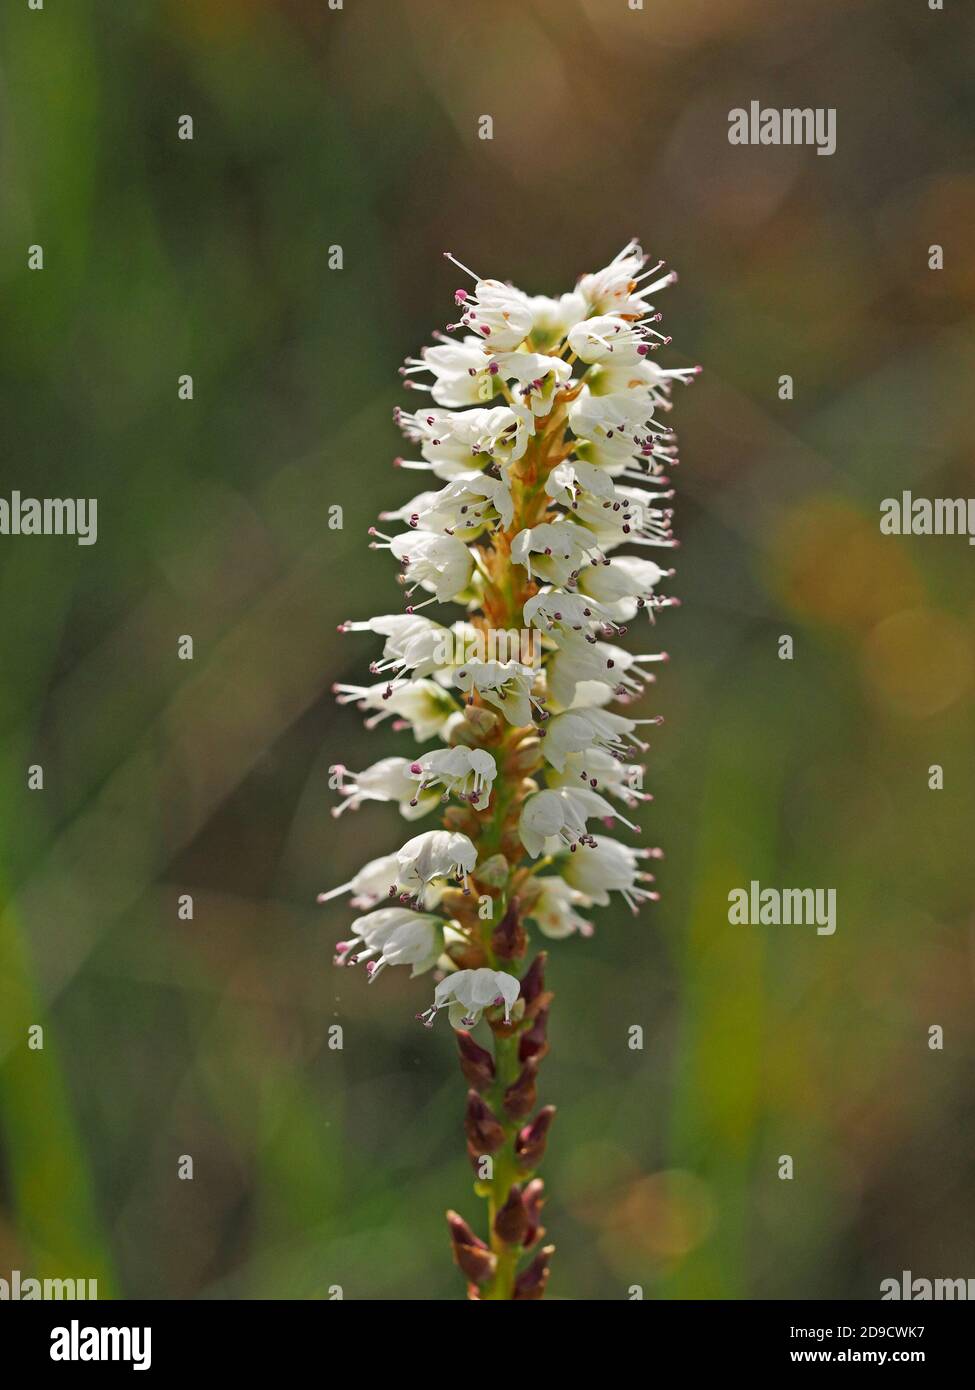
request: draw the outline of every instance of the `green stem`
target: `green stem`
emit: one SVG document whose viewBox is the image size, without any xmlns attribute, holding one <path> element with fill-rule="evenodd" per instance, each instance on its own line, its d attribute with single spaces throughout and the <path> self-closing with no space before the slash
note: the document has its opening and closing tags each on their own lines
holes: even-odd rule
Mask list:
<svg viewBox="0 0 975 1390">
<path fill-rule="evenodd" d="M 517 1035 L 507 1038 L 495 1035 L 495 1056 L 496 1078 L 490 1098 L 493 1109 L 505 1131 L 505 1143 L 493 1157 L 492 1174 L 488 1204 L 490 1243 L 497 1259 L 496 1271 L 492 1280 L 481 1293 L 482 1300 L 512 1300 L 519 1254 L 518 1247 L 507 1244 L 495 1232 L 495 1218 L 508 1199 L 512 1185 L 522 1176 L 515 1157 L 514 1144 L 519 1122 L 505 1119 L 503 1103 L 505 1090 L 516 1078 L 520 1070 Z"/>
</svg>

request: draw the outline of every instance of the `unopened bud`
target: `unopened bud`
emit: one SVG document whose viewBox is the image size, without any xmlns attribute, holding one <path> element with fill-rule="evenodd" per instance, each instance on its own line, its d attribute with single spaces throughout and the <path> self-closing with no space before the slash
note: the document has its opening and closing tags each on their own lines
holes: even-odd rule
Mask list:
<svg viewBox="0 0 975 1390">
<path fill-rule="evenodd" d="M 495 928 L 492 934 L 492 949 L 500 959 L 509 960 L 522 957 L 527 947 L 527 934 L 521 920 L 519 903 L 515 898 L 510 904 L 502 920 Z"/>
<path fill-rule="evenodd" d="M 464 928 L 477 930 L 480 924 L 477 898 L 469 892 L 465 894 L 461 888 L 447 888 L 442 891 L 438 904 L 438 908 L 446 919 L 457 919 Z"/>
<path fill-rule="evenodd" d="M 543 892 L 545 885 L 538 879 L 530 875 L 522 881 L 516 880 L 519 899 L 521 903 L 523 912 L 527 916 L 531 916 L 531 910 Z"/>
<path fill-rule="evenodd" d="M 522 1032 L 519 1038 L 519 1060 L 523 1062 L 533 1059 L 539 1063 L 548 1051 L 547 1032 L 548 1010 L 543 1008 L 538 1013 L 529 1028 Z"/>
<path fill-rule="evenodd" d="M 447 1211 L 447 1219 L 451 1240 L 454 1260 L 465 1276 L 476 1284 L 482 1284 L 494 1275 L 497 1259 L 484 1242 L 478 1238 L 467 1223 L 455 1211 Z"/>
<path fill-rule="evenodd" d="M 504 1093 L 503 1102 L 506 1113 L 513 1118 L 522 1119 L 533 1110 L 537 1101 L 536 1078 L 538 1066 L 538 1059 L 532 1059 L 525 1063 L 517 1079 L 508 1086 Z"/>
<path fill-rule="evenodd" d="M 475 1090 L 471 1089 L 468 1093 L 464 1124 L 470 1151 L 481 1155 L 494 1153 L 503 1146 L 505 1139 L 504 1131 L 491 1109 Z"/>
<path fill-rule="evenodd" d="M 527 1008 L 537 999 L 544 989 L 544 977 L 547 958 L 547 952 L 538 952 L 521 981 L 520 997 L 524 999 Z"/>
<path fill-rule="evenodd" d="M 473 875 L 477 883 L 488 888 L 500 889 L 505 887 L 508 879 L 510 868 L 508 861 L 502 854 L 494 854 L 483 863 L 477 866 Z"/>
<path fill-rule="evenodd" d="M 471 1037 L 470 1033 L 464 1030 L 455 1030 L 460 1056 L 460 1064 L 464 1077 L 472 1087 L 479 1091 L 483 1091 L 493 1083 L 495 1075 L 495 1067 L 493 1059 L 489 1051 L 482 1047 Z"/>
<path fill-rule="evenodd" d="M 515 1283 L 513 1296 L 515 1300 L 537 1300 L 543 1297 L 550 1271 L 549 1264 L 551 1257 L 555 1250 L 555 1246 L 547 1246 L 542 1248 L 528 1266 L 518 1277 Z"/>
<path fill-rule="evenodd" d="M 555 1113 L 555 1107 L 550 1105 L 544 1107 L 530 1124 L 520 1130 L 515 1141 L 515 1151 L 519 1164 L 527 1170 L 534 1169 L 544 1156 L 548 1131 Z"/>
<path fill-rule="evenodd" d="M 519 1184 L 513 1184 L 506 1200 L 497 1213 L 494 1223 L 494 1229 L 497 1235 L 509 1245 L 523 1245 L 530 1224 L 529 1217 L 523 1202 L 522 1190 Z"/>
<path fill-rule="evenodd" d="M 521 843 L 517 823 L 513 823 L 504 829 L 501 839 L 501 850 L 511 862 L 517 862 L 524 854 L 524 849 Z"/>
<path fill-rule="evenodd" d="M 488 1248 L 485 1242 L 478 1237 L 468 1223 L 455 1210 L 447 1210 L 446 1217 L 452 1241 L 456 1243 L 466 1244 L 483 1248 Z"/>
<path fill-rule="evenodd" d="M 534 1178 L 525 1187 L 522 1193 L 522 1203 L 528 1218 L 528 1226 L 523 1241 L 525 1247 L 529 1247 L 544 1234 L 544 1230 L 541 1226 L 541 1209 L 544 1204 L 544 1184 L 541 1178 Z"/>
<path fill-rule="evenodd" d="M 477 746 L 490 737 L 498 728 L 499 718 L 495 713 L 481 706 L 467 706 L 463 720 L 459 720 L 452 728 L 449 735 L 449 741 L 451 745 Z"/>
<path fill-rule="evenodd" d="M 470 838 L 476 839 L 480 831 L 480 823 L 474 813 L 468 808 L 456 805 L 452 805 L 445 810 L 443 818 L 444 826 L 449 830 L 465 834 Z"/>
<path fill-rule="evenodd" d="M 466 939 L 450 940 L 445 949 L 445 953 L 459 969 L 476 969 L 486 966 L 487 958 L 482 942 Z"/>
<path fill-rule="evenodd" d="M 508 767 L 512 772 L 527 774 L 534 772 L 539 766 L 541 761 L 541 740 L 536 736 L 530 736 L 521 740 L 508 759 Z"/>
</svg>

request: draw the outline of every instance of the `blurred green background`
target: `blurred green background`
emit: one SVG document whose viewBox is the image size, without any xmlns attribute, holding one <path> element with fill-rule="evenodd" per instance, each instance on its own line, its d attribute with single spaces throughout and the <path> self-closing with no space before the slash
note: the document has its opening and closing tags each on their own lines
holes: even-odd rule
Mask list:
<svg viewBox="0 0 975 1390">
<path fill-rule="evenodd" d="M 481 1222 L 460 1133 L 463 1090 L 449 1029 L 417 1026 L 432 983 L 389 970 L 375 988 L 329 964 L 351 913 L 314 897 L 405 837 L 394 810 L 376 805 L 333 822 L 327 768 L 408 750 L 408 736 L 364 733 L 356 711 L 333 706 L 331 681 L 361 680 L 378 644 L 335 634 L 336 622 L 398 608 L 393 564 L 365 549 L 364 528 L 425 483 L 392 470 L 399 363 L 449 320 L 458 276 L 441 251 L 534 292 L 559 293 L 635 235 L 682 274 L 662 301 L 671 365 L 701 361 L 706 375 L 679 399 L 678 612 L 663 615 L 657 633 L 673 658 L 646 707 L 668 719 L 653 738 L 644 840 L 665 845 L 661 903 L 639 917 L 602 910 L 595 939 L 554 943 L 549 978 L 557 993 L 542 1091 L 560 1109 L 545 1165 L 555 1298 L 621 1299 L 635 1283 L 650 1297 L 877 1298 L 882 1277 L 975 1275 L 973 953 L 974 554 L 962 538 L 882 538 L 878 503 L 906 488 L 926 497 L 973 495 L 972 9 L 950 0 L 940 14 L 921 0 L 689 0 L 632 11 L 625 0 L 344 0 L 48 0 L 42 13 L 6 0 L 0 35 L 3 488 L 37 496 L 98 496 L 99 543 L 0 537 L 0 1272 L 99 1278 L 102 1292 L 139 1297 L 249 1297 L 462 1298 L 441 1215 L 448 1204 Z M 837 888 L 839 930 L 728 926 L 727 891 L 750 881 Z M 767 106 L 836 106 L 838 152 L 729 146 L 727 112 L 755 98 Z M 44 244 L 44 272 L 26 270 L 29 244 Z M 44 765 L 44 792 L 26 790 L 31 763 Z M 194 375 L 195 400 L 177 400 L 179 374 Z M 176 660 L 179 635 L 194 636 L 195 660 Z M 194 116 L 193 143 L 176 139 L 179 115 Z M 43 1052 L 24 1044 L 32 1023 L 46 1027 Z M 780 374 L 795 376 L 795 401 L 778 400 Z M 494 141 L 476 139 L 479 115 L 494 116 Z M 795 661 L 777 659 L 781 633 L 795 637 Z M 181 893 L 195 898 L 194 921 L 176 919 Z M 194 1156 L 194 1181 L 177 1180 L 179 1155 Z M 930 244 L 945 246 L 944 270 L 927 269 Z M 344 507 L 345 530 L 327 529 L 329 505 Z M 626 1047 L 631 1024 L 645 1029 L 643 1052 Z M 944 766 L 944 791 L 927 789 L 933 763 Z"/>
</svg>

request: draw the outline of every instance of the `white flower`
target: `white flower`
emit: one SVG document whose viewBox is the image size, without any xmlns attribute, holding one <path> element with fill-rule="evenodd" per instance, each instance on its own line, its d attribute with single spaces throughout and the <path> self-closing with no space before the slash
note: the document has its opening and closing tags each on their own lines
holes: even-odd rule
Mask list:
<svg viewBox="0 0 975 1390">
<path fill-rule="evenodd" d="M 516 383 L 513 393 L 519 403 L 536 416 L 549 414 L 555 391 L 572 377 L 571 365 L 562 359 L 524 351 L 506 352 L 470 335 L 460 344 L 446 338 L 440 346 L 425 349 L 419 359 L 409 359 L 401 371 L 406 375 L 429 371 L 435 378 L 430 386 L 414 381 L 406 383 L 417 389 L 429 389 L 436 404 L 452 408 L 483 404 L 498 394 L 506 394 L 505 383 Z M 490 348 L 492 356 L 484 355 Z"/>
<path fill-rule="evenodd" d="M 597 543 L 604 551 L 625 543 L 641 545 L 671 547 L 676 545 L 671 529 L 672 509 L 655 506 L 656 502 L 671 498 L 671 493 L 649 493 L 637 488 L 623 487 L 618 489 L 618 499 L 610 505 L 588 498 L 580 499 L 574 515 L 593 532 Z"/>
<path fill-rule="evenodd" d="M 548 415 L 552 407 L 555 392 L 571 378 L 571 366 L 560 358 L 525 352 L 501 353 L 493 358 L 491 364 L 506 382 L 515 381 L 517 385 L 514 394 L 520 403 L 536 417 Z"/>
<path fill-rule="evenodd" d="M 482 338 L 491 352 L 504 352 L 518 347 L 530 333 L 533 323 L 532 315 L 527 298 L 522 291 L 494 280 L 482 280 L 455 260 L 455 263 L 476 281 L 473 295 L 462 288 L 455 293 L 455 302 L 462 308 L 461 324 Z"/>
<path fill-rule="evenodd" d="M 528 304 L 533 320 L 531 343 L 540 350 L 558 344 L 578 322 L 590 314 L 589 306 L 584 296 L 576 292 L 563 293 L 558 299 L 542 295 L 528 297 Z"/>
<path fill-rule="evenodd" d="M 541 629 L 563 634 L 575 632 L 588 634 L 595 625 L 609 626 L 608 614 L 598 602 L 582 596 L 546 587 L 524 604 L 523 614 L 525 621 Z"/>
<path fill-rule="evenodd" d="M 453 408 L 482 404 L 491 398 L 500 387 L 494 380 L 480 339 L 470 335 L 461 344 L 445 338 L 439 346 L 424 348 L 419 359 L 408 358 L 401 372 L 404 376 L 429 371 L 435 379 L 428 388 L 435 403 L 444 407 Z M 405 383 L 415 389 L 423 389 L 423 384 L 414 381 Z"/>
<path fill-rule="evenodd" d="M 620 432 L 611 435 L 595 434 L 591 439 L 577 439 L 575 446 L 575 458 L 591 464 L 612 478 L 643 483 L 648 481 L 662 485 L 668 482 L 665 470 L 678 462 L 675 438 L 672 432 L 659 430 L 638 439 Z"/>
<path fill-rule="evenodd" d="M 671 394 L 674 381 L 689 385 L 700 373 L 701 367 L 664 369 L 648 357 L 638 355 L 638 361 L 617 360 L 614 356 L 608 356 L 586 374 L 586 385 L 591 394 L 595 396 L 641 391 L 645 393 L 655 408 L 667 412 L 673 408 Z"/>
<path fill-rule="evenodd" d="M 460 531 L 466 541 L 486 525 L 494 529 L 511 527 L 514 515 L 514 507 L 509 479 L 504 474 L 496 477 L 486 473 L 470 473 L 455 478 L 433 499 L 429 517 L 423 518 L 428 529 L 441 525 L 452 532 Z"/>
<path fill-rule="evenodd" d="M 394 418 L 410 441 L 419 444 L 423 460 L 396 459 L 397 467 L 432 471 L 439 477 L 448 480 L 473 468 L 483 468 L 493 460 L 504 465 L 521 458 L 527 445 L 530 433 L 523 418 L 505 406 L 487 409 L 473 409 L 460 413 L 431 409 L 413 413 L 397 411 Z"/>
<path fill-rule="evenodd" d="M 516 661 L 500 662 L 471 661 L 456 670 L 454 678 L 457 686 L 464 691 L 477 691 L 483 700 L 502 713 L 508 722 L 516 727 L 533 723 L 533 710 L 541 704 L 533 698 L 532 692 L 537 673 L 533 668 Z"/>
<path fill-rule="evenodd" d="M 575 326 L 568 334 L 569 347 L 581 360 L 589 364 L 609 362 L 616 366 L 630 366 L 638 364 L 652 350 L 647 340 L 652 330 L 638 322 L 611 315 L 596 315 Z"/>
<path fill-rule="evenodd" d="M 519 824 L 519 835 L 526 851 L 535 859 L 543 852 L 556 853 L 565 846 L 573 853 L 580 844 L 594 843 L 586 828 L 588 819 L 596 815 L 610 820 L 617 818 L 632 829 L 637 829 L 622 816 L 602 797 L 588 787 L 560 788 L 540 791 L 528 797 L 522 808 Z M 550 844 L 553 839 L 562 843 Z"/>
<path fill-rule="evenodd" d="M 428 788 L 440 784 L 449 793 L 469 801 L 479 809 L 489 799 L 497 768 L 494 757 L 486 750 L 458 746 L 453 748 L 431 752 L 411 764 L 408 772 L 419 784 L 416 794 L 422 796 Z"/>
<path fill-rule="evenodd" d="M 440 732 L 459 707 L 446 690 L 431 680 L 381 682 L 369 687 L 338 683 L 332 686 L 339 704 L 356 703 L 359 709 L 377 711 L 364 723 L 370 730 L 387 717 L 396 716 L 396 727 L 411 727 L 416 738 L 422 742 Z"/>
<path fill-rule="evenodd" d="M 654 601 L 654 588 L 662 579 L 673 575 L 673 570 L 663 570 L 652 561 L 638 556 L 625 555 L 612 558 L 608 564 L 588 567 L 580 573 L 578 581 L 579 591 L 599 601 L 607 607 L 615 620 L 629 621 L 641 607 L 653 608 Z"/>
<path fill-rule="evenodd" d="M 639 725 L 660 724 L 662 720 L 660 716 L 648 719 L 632 720 L 605 710 L 588 708 L 567 711 L 552 718 L 546 727 L 543 750 L 546 759 L 558 771 L 564 771 L 566 756 L 593 747 L 601 747 L 622 757 L 628 741 L 645 752 L 648 746 L 635 735 L 634 731 Z"/>
<path fill-rule="evenodd" d="M 671 432 L 653 420 L 654 404 L 648 393 L 623 391 L 607 395 L 595 395 L 584 385 L 578 396 L 568 407 L 569 420 L 574 433 L 581 439 L 600 443 L 610 456 L 625 457 L 644 450 L 651 450 L 656 436 L 669 436 Z"/>
<path fill-rule="evenodd" d="M 615 653 L 623 650 L 604 642 L 589 642 L 564 633 L 560 646 L 551 654 L 546 667 L 547 689 L 553 700 L 565 710 L 574 703 L 578 683 L 583 682 L 602 682 L 612 687 L 616 679 Z"/>
<path fill-rule="evenodd" d="M 472 471 L 454 477 L 442 490 L 420 493 L 395 511 L 386 511 L 380 514 L 381 521 L 398 520 L 418 529 L 422 518 L 423 530 L 442 532 L 452 535 L 458 532 L 465 544 L 489 527 L 493 530 L 512 525 L 514 507 L 508 477 Z"/>
<path fill-rule="evenodd" d="M 611 687 L 614 697 L 624 702 L 636 699 L 656 677 L 645 665 L 668 660 L 666 653 L 636 655 L 618 646 L 600 641 L 590 643 L 575 638 L 566 641 L 550 658 L 547 668 L 548 689 L 553 699 L 565 709 L 574 703 L 578 683 L 582 681 L 600 681 Z"/>
<path fill-rule="evenodd" d="M 394 886 L 399 892 L 414 895 L 425 885 L 437 878 L 464 880 L 473 870 L 477 859 L 477 850 L 469 837 L 461 833 L 438 830 L 425 832 L 409 840 L 396 854 L 398 869 Z"/>
<path fill-rule="evenodd" d="M 572 887 L 559 876 L 543 876 L 534 880 L 536 885 L 541 885 L 541 891 L 526 914 L 530 920 L 534 921 L 545 936 L 554 939 L 564 938 L 576 932 L 585 937 L 593 935 L 593 925 L 573 909 L 578 906 L 591 906 L 590 900 L 582 893 Z"/>
<path fill-rule="evenodd" d="M 348 891 L 352 893 L 351 902 L 353 906 L 366 908 L 386 897 L 390 886 L 394 883 L 398 866 L 396 854 L 388 854 L 370 861 L 349 881 L 333 889 L 318 895 L 317 902 L 321 904 L 331 900 Z"/>
<path fill-rule="evenodd" d="M 404 613 L 378 616 L 364 621 L 347 621 L 340 625 L 339 632 L 369 631 L 388 637 L 383 649 L 384 661 L 371 663 L 370 670 L 372 674 L 383 674 L 388 671 L 399 677 L 410 671 L 417 679 L 431 674 L 440 667 L 439 654 L 449 646 L 451 640 L 449 629 L 419 614 Z"/>
<path fill-rule="evenodd" d="M 520 982 L 510 974 L 485 968 L 471 970 L 461 970 L 447 976 L 436 986 L 433 1005 L 417 1016 L 427 1027 L 431 1027 L 439 1010 L 448 1005 L 450 1022 L 456 1028 L 470 1028 L 476 1024 L 485 1008 L 503 1005 L 505 1021 L 510 1021 L 510 1011 L 520 992 Z"/>
<path fill-rule="evenodd" d="M 390 538 L 370 527 L 370 534 L 380 536 L 384 544 L 373 542 L 373 548 L 388 548 L 404 567 L 407 579 L 414 586 L 406 591 L 411 596 L 417 586 L 433 593 L 437 601 L 444 602 L 456 599 L 470 584 L 474 563 L 470 550 L 459 538 L 445 534 L 421 530 L 410 531 Z"/>
<path fill-rule="evenodd" d="M 334 961 L 338 965 L 352 965 L 365 961 L 370 983 L 388 965 L 411 965 L 413 977 L 433 967 L 443 950 L 443 922 L 435 916 L 417 913 L 402 907 L 395 906 L 383 908 L 356 919 L 352 926 L 353 936 L 347 941 L 337 943 Z"/>
<path fill-rule="evenodd" d="M 585 710 L 602 707 L 610 703 L 613 697 L 612 689 L 606 682 L 585 680 L 577 682 L 575 696 L 568 708 L 572 710 Z"/>
<path fill-rule="evenodd" d="M 570 507 L 575 508 L 580 497 L 585 494 L 607 501 L 617 500 L 617 494 L 610 473 L 575 457 L 558 465 L 551 471 L 546 482 L 546 492 L 556 501 Z"/>
<path fill-rule="evenodd" d="M 564 768 L 560 773 L 553 768 L 547 777 L 549 786 L 579 787 L 580 782 L 593 790 L 604 791 L 632 807 L 654 798 L 642 789 L 644 766 L 622 762 L 603 748 L 591 748 L 567 755 Z"/>
<path fill-rule="evenodd" d="M 632 239 L 603 270 L 581 277 L 576 288 L 594 314 L 643 315 L 651 308 L 645 297 L 676 281 L 676 273 L 668 272 L 661 276 L 662 260 L 646 270 L 647 259 L 638 241 Z M 641 280 L 651 280 L 650 284 L 640 288 Z"/>
<path fill-rule="evenodd" d="M 389 757 L 379 761 L 360 773 L 351 773 L 339 764 L 334 769 L 342 775 L 342 784 L 339 789 L 346 800 L 331 811 L 335 818 L 348 809 L 356 810 L 365 801 L 398 802 L 401 813 L 408 819 L 417 819 L 435 806 L 439 799 L 437 795 L 423 795 L 423 788 L 417 788 L 416 780 L 411 775 L 411 764 L 405 757 Z"/>
<path fill-rule="evenodd" d="M 532 528 L 520 531 L 511 542 L 511 557 L 514 562 L 524 566 L 532 578 L 541 577 L 547 584 L 564 585 L 585 566 L 591 554 L 599 552 L 595 535 L 590 531 L 569 521 L 558 523 L 542 523 Z"/>
<path fill-rule="evenodd" d="M 595 846 L 581 846 L 576 854 L 565 861 L 562 875 L 568 883 L 598 905 L 605 906 L 610 903 L 609 892 L 618 891 L 635 914 L 641 902 L 659 899 L 659 893 L 640 887 L 641 882 L 653 882 L 653 875 L 638 870 L 641 860 L 662 857 L 659 849 L 634 849 L 605 836 L 595 836 Z"/>
</svg>

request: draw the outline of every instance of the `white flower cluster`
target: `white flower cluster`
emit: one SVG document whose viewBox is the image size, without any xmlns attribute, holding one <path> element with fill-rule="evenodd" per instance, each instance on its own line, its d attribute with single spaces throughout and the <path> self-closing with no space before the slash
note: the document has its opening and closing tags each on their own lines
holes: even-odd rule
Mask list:
<svg viewBox="0 0 975 1390">
<path fill-rule="evenodd" d="M 428 393 L 432 404 L 395 416 L 415 456 L 396 460 L 401 469 L 428 471 L 441 483 L 380 518 L 407 527 L 393 535 L 372 528 L 373 548 L 388 548 L 401 566 L 407 611 L 343 624 L 343 631 L 370 631 L 386 639 L 372 686 L 337 685 L 337 699 L 369 712 L 368 728 L 388 717 L 422 743 L 436 737 L 445 746 L 414 759 L 389 756 L 356 775 L 342 770 L 340 812 L 369 800 L 393 801 L 409 821 L 454 798 L 468 819 L 414 837 L 398 853 L 374 860 L 322 901 L 351 890 L 353 904 L 368 910 L 336 952 L 339 964 L 365 960 L 372 980 L 389 964 L 409 964 L 415 974 L 437 965 L 444 972 L 425 1022 L 447 1003 L 452 1021 L 466 1027 L 494 1004 L 509 1012 L 518 994 L 513 975 L 484 967 L 457 970 L 452 946 L 485 945 L 474 929 L 442 905 L 473 891 L 483 829 L 493 857 L 506 842 L 504 901 L 515 888 L 524 913 L 548 937 L 592 931 L 579 909 L 608 903 L 615 891 L 634 909 L 655 895 L 642 863 L 660 851 L 633 848 L 589 829 L 591 821 L 634 827 L 606 797 L 632 807 L 648 798 L 630 753 L 648 748 L 639 731 L 653 722 L 606 709 L 639 698 L 665 653 L 633 655 L 614 642 L 636 616 L 678 602 L 655 591 L 671 573 L 638 551 L 673 548 L 668 470 L 677 462 L 676 438 L 665 421 L 673 383 L 690 381 L 699 368 L 660 368 L 652 353 L 666 343 L 651 298 L 677 278 L 630 242 L 605 269 L 582 277 L 573 291 L 553 300 L 471 274 L 474 288 L 457 290 L 460 321 L 402 369 L 408 387 Z M 471 641 L 497 626 L 540 631 L 541 662 L 465 660 Z M 420 608 L 447 603 L 461 604 L 465 616 L 447 626 L 419 613 Z"/>
</svg>

